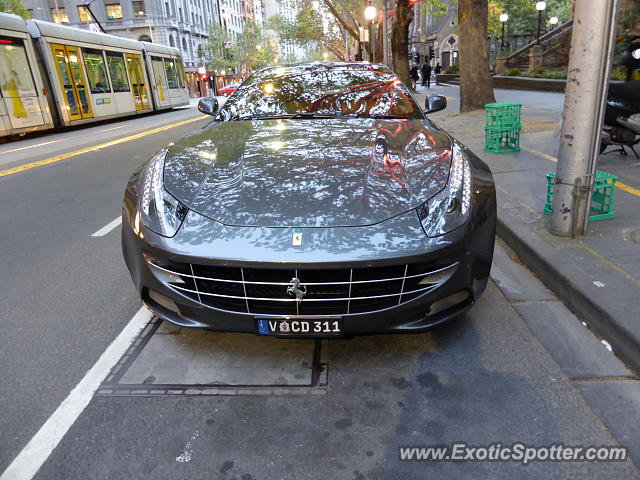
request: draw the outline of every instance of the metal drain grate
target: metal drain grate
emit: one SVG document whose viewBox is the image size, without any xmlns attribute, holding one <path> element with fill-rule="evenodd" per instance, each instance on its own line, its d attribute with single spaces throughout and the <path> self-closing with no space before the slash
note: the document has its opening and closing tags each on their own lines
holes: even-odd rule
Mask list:
<svg viewBox="0 0 640 480">
<path fill-rule="evenodd" d="M 324 395 L 328 381 L 327 340 L 286 340 L 249 335 L 214 332 L 197 329 L 182 329 L 154 317 L 132 344 L 96 392 L 96 396 L 178 396 L 237 395 Z"/>
</svg>

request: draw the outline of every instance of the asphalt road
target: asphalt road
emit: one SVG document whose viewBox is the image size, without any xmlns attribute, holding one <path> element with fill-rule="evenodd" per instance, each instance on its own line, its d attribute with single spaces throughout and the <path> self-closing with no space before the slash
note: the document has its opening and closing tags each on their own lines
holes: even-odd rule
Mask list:
<svg viewBox="0 0 640 480">
<path fill-rule="evenodd" d="M 587 382 L 607 377 L 626 378 L 632 375 L 531 275 L 500 248 L 487 293 L 471 311 L 455 323 L 426 334 L 363 337 L 322 343 L 324 383 L 289 390 L 231 389 L 222 395 L 199 396 L 198 392 L 156 395 L 94 396 L 37 473 L 39 479 L 217 478 L 224 479 L 308 479 L 519 478 L 640 478 L 633 462 L 539 462 L 526 466 L 516 462 L 400 462 L 398 447 L 443 445 L 461 441 L 473 445 L 524 443 L 532 445 L 626 445 L 625 429 L 609 429 L 581 394 Z M 122 191 L 132 169 L 162 146 L 206 122 L 207 118 L 0 178 L 0 313 L 0 472 L 4 471 L 141 308 L 120 253 L 119 227 L 100 237 L 91 236 L 119 216 Z M 288 369 L 318 367 L 303 359 L 306 344 L 291 354 L 285 340 L 268 339 L 259 352 L 254 336 L 193 332 L 173 331 L 165 325 L 148 342 L 159 344 L 154 366 L 140 354 L 139 370 L 169 375 L 214 373 L 239 378 L 253 368 L 264 368 L 265 376 L 280 372 L 286 384 Z M 199 116 L 193 108 L 0 146 L 0 171 L 136 133 L 141 126 L 151 129 Z M 570 330 L 560 345 L 544 331 L 549 320 Z M 215 341 L 223 355 L 213 363 L 205 345 Z M 281 363 L 263 365 L 263 358 L 278 351 Z M 551 305 L 556 309 L 545 318 L 536 314 Z M 33 146 L 59 139 L 63 134 L 64 142 Z"/>
</svg>

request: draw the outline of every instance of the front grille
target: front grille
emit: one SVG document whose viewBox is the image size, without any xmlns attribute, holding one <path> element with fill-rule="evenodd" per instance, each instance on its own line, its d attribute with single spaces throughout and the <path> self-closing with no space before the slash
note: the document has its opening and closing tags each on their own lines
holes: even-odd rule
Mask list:
<svg viewBox="0 0 640 480">
<path fill-rule="evenodd" d="M 459 262 L 415 263 L 379 267 L 337 268 L 330 269 L 316 268 L 291 269 L 287 268 L 246 268 L 183 264 L 162 265 L 149 261 L 158 278 L 171 288 L 184 295 L 207 306 L 228 311 L 257 315 L 344 315 L 370 312 L 396 306 L 411 300 L 439 286 L 452 275 Z M 288 292 L 294 278 L 299 279 L 298 289 L 306 292 L 301 301 L 296 299 L 294 292 Z"/>
</svg>

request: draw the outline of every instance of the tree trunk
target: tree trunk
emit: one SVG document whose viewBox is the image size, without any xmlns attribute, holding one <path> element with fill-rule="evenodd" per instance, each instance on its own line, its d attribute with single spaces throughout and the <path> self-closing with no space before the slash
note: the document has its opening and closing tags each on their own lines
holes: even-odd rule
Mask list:
<svg viewBox="0 0 640 480">
<path fill-rule="evenodd" d="M 412 88 L 409 74 L 409 60 L 408 56 L 409 40 L 409 27 L 413 19 L 413 10 L 409 5 L 409 0 L 397 0 L 397 4 L 394 21 L 391 34 L 391 44 L 393 67 L 395 72 L 408 88 Z M 486 31 L 486 19 L 485 21 L 485 33 Z M 485 0 L 485 8 L 487 0 Z"/>
<path fill-rule="evenodd" d="M 459 0 L 458 4 L 459 28 L 460 33 L 459 46 L 460 82 L 460 113 L 484 108 L 485 104 L 495 102 L 491 76 L 490 74 L 487 36 L 488 16 L 488 0 Z"/>
</svg>

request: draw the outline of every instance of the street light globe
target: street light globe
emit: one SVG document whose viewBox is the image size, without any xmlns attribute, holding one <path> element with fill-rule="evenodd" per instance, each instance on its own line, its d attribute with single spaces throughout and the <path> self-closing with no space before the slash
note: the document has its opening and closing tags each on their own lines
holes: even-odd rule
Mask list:
<svg viewBox="0 0 640 480">
<path fill-rule="evenodd" d="M 549 21 L 550 24 L 555 25 L 557 24 L 559 20 L 558 17 L 554 16 L 555 17 L 551 17 Z"/>
<path fill-rule="evenodd" d="M 323 56 L 322 54 L 324 60 L 327 60 L 329 56 L 330 55 L 326 52 L 323 52 Z"/>
<path fill-rule="evenodd" d="M 319 1 L 317 0 L 313 0 L 311 4 L 313 9 L 317 11 L 319 9 L 320 5 Z"/>
<path fill-rule="evenodd" d="M 536 10 L 541 11 L 545 10 L 547 5 L 545 1 L 540 1 L 536 3 Z"/>
<path fill-rule="evenodd" d="M 506 13 L 504 13 L 499 16 L 499 21 L 503 23 L 507 21 L 509 17 L 510 16 Z"/>
<path fill-rule="evenodd" d="M 257 50 L 261 50 L 262 49 L 262 45 L 261 44 L 257 44 L 256 47 Z"/>
<path fill-rule="evenodd" d="M 366 19 L 370 21 L 372 21 L 376 18 L 377 11 L 376 7 L 372 5 L 370 5 L 365 8 L 364 13 Z"/>
</svg>

